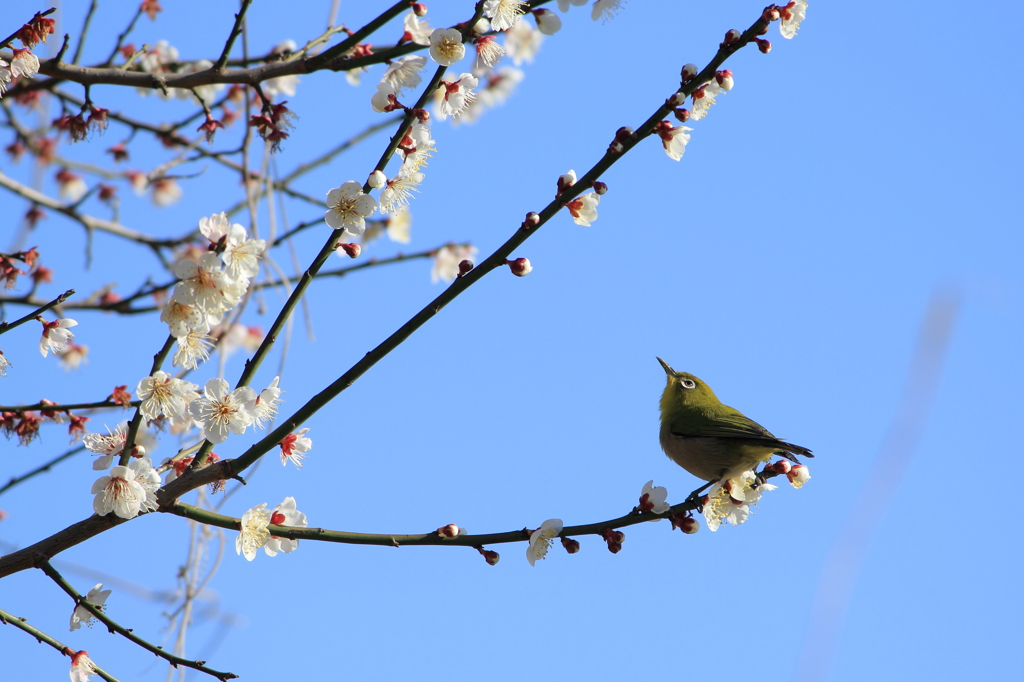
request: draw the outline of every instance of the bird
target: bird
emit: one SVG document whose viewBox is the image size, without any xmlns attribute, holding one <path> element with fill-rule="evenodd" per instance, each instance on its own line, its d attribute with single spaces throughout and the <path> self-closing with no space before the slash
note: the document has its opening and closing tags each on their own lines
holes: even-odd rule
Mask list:
<svg viewBox="0 0 1024 682">
<path fill-rule="evenodd" d="M 735 478 L 777 454 L 798 464 L 795 455 L 814 457 L 809 449 L 777 438 L 766 429 L 737 410 L 722 403 L 706 383 L 692 374 L 676 371 L 664 360 L 657 358 L 667 375 L 667 383 L 660 401 L 661 422 L 660 437 L 661 446 L 668 457 L 693 475 L 711 484 Z M 705 486 L 694 493 L 698 494 L 709 486 Z"/>
</svg>

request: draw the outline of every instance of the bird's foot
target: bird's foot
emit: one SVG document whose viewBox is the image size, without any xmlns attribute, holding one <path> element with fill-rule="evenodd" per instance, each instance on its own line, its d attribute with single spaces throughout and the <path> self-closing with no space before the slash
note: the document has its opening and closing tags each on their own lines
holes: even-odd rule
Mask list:
<svg viewBox="0 0 1024 682">
<path fill-rule="evenodd" d="M 690 493 L 683 504 L 692 504 L 698 513 L 703 513 L 704 492 L 714 485 L 715 481 L 711 481 Z"/>
</svg>

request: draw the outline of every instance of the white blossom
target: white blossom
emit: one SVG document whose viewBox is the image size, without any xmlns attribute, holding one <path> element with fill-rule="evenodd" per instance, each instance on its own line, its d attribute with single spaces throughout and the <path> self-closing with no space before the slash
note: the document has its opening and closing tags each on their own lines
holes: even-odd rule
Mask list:
<svg viewBox="0 0 1024 682">
<path fill-rule="evenodd" d="M 112 512 L 120 518 L 131 519 L 138 515 L 147 499 L 147 493 L 143 486 L 135 478 L 135 471 L 127 466 L 115 466 L 109 474 L 98 479 L 94 482 L 91 491 L 94 495 L 93 508 L 97 515 L 104 516 Z"/>
<path fill-rule="evenodd" d="M 80 604 L 74 608 L 70 621 L 70 631 L 78 630 L 84 624 L 91 627 L 91 622 L 94 616 L 90 611 Z M 112 592 L 112 590 L 102 590 L 103 584 L 99 583 L 87 593 L 84 600 L 93 606 L 102 611 L 106 600 Z"/>
<path fill-rule="evenodd" d="M 304 528 L 308 526 L 306 515 L 296 509 L 296 502 L 294 497 L 289 496 L 285 498 L 283 502 L 276 507 L 271 514 L 270 524 Z M 300 540 L 280 537 L 271 535 L 264 545 L 264 550 L 267 555 L 273 557 L 279 552 L 289 553 L 297 549 Z"/>
<path fill-rule="evenodd" d="M 544 559 L 550 548 L 552 542 L 561 532 L 563 528 L 563 522 L 559 519 L 549 519 L 544 522 L 539 529 L 535 530 L 531 535 L 529 545 L 526 551 L 526 556 L 531 566 L 534 566 L 537 560 Z"/>
<path fill-rule="evenodd" d="M 463 43 L 462 34 L 456 29 L 435 29 L 431 35 L 429 54 L 433 60 L 442 66 L 451 66 L 465 57 L 465 47 Z"/>
<path fill-rule="evenodd" d="M 253 411 L 256 399 L 255 391 L 249 386 L 238 387 L 232 392 L 224 379 L 212 378 L 206 383 L 203 396 L 192 401 L 188 409 L 194 419 L 202 423 L 205 436 L 212 443 L 216 444 L 224 442 L 230 433 L 241 434 L 254 422 Z"/>
<path fill-rule="evenodd" d="M 354 181 L 347 181 L 338 188 L 331 189 L 327 195 L 327 202 L 328 210 L 325 216 L 326 223 L 333 229 L 341 229 L 356 236 L 361 235 L 365 229 L 365 218 L 373 214 L 377 208 L 377 203 L 374 198 L 363 193 L 361 185 Z"/>
<path fill-rule="evenodd" d="M 247 511 L 240 519 L 240 533 L 236 540 L 236 553 L 243 555 L 248 561 L 252 561 L 256 555 L 256 551 L 266 543 L 269 537 L 268 527 L 270 516 L 266 509 L 266 503 L 262 503 Z"/>
</svg>

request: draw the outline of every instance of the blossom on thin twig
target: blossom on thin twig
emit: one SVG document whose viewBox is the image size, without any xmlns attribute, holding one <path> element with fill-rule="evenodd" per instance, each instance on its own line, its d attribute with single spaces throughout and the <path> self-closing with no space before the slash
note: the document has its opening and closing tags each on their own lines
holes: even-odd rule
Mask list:
<svg viewBox="0 0 1024 682">
<path fill-rule="evenodd" d="M 255 391 L 246 385 L 229 392 L 228 382 L 219 378 L 212 378 L 206 383 L 203 396 L 193 400 L 189 406 L 189 412 L 195 420 L 201 422 L 206 438 L 215 444 L 224 442 L 230 433 L 241 434 L 254 422 L 253 411 L 256 399 Z"/>
<path fill-rule="evenodd" d="M 236 540 L 236 553 L 243 555 L 248 561 L 252 561 L 256 555 L 256 551 L 266 543 L 269 538 L 269 533 L 267 527 L 270 521 L 270 516 L 266 509 L 266 503 L 262 503 L 246 511 L 240 520 L 240 533 Z"/>
<path fill-rule="evenodd" d="M 275 507 L 271 514 L 270 524 L 304 528 L 308 525 L 306 515 L 296 509 L 296 502 L 294 497 L 290 496 L 285 498 L 283 502 Z M 271 535 L 263 547 L 266 554 L 273 557 L 279 552 L 289 553 L 298 548 L 299 540 L 275 536 Z"/>
<path fill-rule="evenodd" d="M 90 627 L 92 626 L 93 613 L 80 604 L 74 608 L 70 621 L 70 631 L 78 630 L 84 624 Z M 112 592 L 112 590 L 102 590 L 103 584 L 99 583 L 88 592 L 84 600 L 96 608 L 102 611 L 106 600 Z"/>
<path fill-rule="evenodd" d="M 544 559 L 550 548 L 552 542 L 561 532 L 563 528 L 563 522 L 559 519 L 549 519 L 542 523 L 541 527 L 531 533 L 529 545 L 526 552 L 526 556 L 531 566 L 534 566 L 537 560 Z"/>
<path fill-rule="evenodd" d="M 281 451 L 280 455 L 282 466 L 284 466 L 290 461 L 294 464 L 297 469 L 301 469 L 303 465 L 302 461 L 305 457 L 307 452 L 312 448 L 312 440 L 304 435 L 309 432 L 309 428 L 303 428 L 287 435 L 280 443 Z"/>
</svg>

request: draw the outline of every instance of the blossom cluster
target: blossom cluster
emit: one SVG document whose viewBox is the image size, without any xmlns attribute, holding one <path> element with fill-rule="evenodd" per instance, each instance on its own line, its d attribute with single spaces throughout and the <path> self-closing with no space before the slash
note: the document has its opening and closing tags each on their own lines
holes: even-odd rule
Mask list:
<svg viewBox="0 0 1024 682">
<path fill-rule="evenodd" d="M 220 323 L 226 313 L 239 303 L 248 288 L 250 279 L 258 273 L 260 260 L 266 247 L 263 239 L 249 239 L 244 228 L 237 224 L 229 224 L 224 212 L 199 220 L 200 231 L 210 242 L 209 249 L 191 258 L 184 258 L 175 263 L 172 269 L 180 281 L 176 284 L 170 300 L 161 313 L 161 320 L 169 326 L 170 334 L 176 338 L 178 347 L 172 364 L 195 370 L 199 362 L 208 359 L 212 344 L 210 334 L 212 327 Z"/>
</svg>

